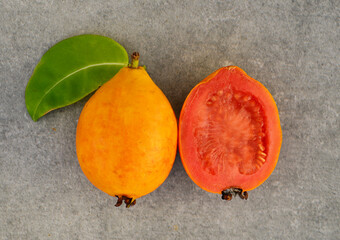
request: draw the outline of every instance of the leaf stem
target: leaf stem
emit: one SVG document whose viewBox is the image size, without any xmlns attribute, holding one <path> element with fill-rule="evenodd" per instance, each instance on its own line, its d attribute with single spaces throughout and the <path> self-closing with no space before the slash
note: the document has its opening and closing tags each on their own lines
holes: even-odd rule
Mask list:
<svg viewBox="0 0 340 240">
<path fill-rule="evenodd" d="M 137 69 L 139 64 L 139 54 L 138 52 L 134 52 L 131 56 L 131 62 L 130 67 L 134 69 Z"/>
</svg>

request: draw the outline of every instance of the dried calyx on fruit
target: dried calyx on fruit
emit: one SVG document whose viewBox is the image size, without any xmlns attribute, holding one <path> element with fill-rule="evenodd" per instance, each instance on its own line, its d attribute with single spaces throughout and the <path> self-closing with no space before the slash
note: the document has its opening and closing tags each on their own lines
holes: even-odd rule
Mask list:
<svg viewBox="0 0 340 240">
<path fill-rule="evenodd" d="M 242 199 L 248 200 L 246 199 L 248 199 L 248 195 L 247 191 L 243 191 L 242 189 L 238 188 L 228 188 L 230 189 L 223 190 L 222 193 L 222 199 L 225 200 L 229 201 L 231 200 L 233 195 L 237 195 Z"/>
<path fill-rule="evenodd" d="M 121 205 L 123 202 L 123 200 L 126 205 L 126 208 L 130 208 L 128 207 L 133 206 L 136 204 L 136 200 L 132 198 L 129 198 L 125 196 L 117 196 L 117 195 L 115 196 L 119 199 L 117 199 L 117 203 L 114 205 L 117 207 L 121 206 Z"/>
</svg>

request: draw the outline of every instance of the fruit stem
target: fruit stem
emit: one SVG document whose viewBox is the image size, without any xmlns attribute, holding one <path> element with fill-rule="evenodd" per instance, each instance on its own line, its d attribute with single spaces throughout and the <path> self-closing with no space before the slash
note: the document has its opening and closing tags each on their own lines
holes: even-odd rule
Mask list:
<svg viewBox="0 0 340 240">
<path fill-rule="evenodd" d="M 134 52 L 131 56 L 131 61 L 130 68 L 137 69 L 139 64 L 139 54 L 138 52 Z"/>
</svg>

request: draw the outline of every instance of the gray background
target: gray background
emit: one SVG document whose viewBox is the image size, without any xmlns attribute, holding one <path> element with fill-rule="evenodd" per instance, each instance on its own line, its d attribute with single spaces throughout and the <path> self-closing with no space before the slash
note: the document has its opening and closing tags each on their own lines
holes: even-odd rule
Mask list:
<svg viewBox="0 0 340 240">
<path fill-rule="evenodd" d="M 340 188 L 339 157 L 340 131 L 339 114 L 340 110 L 339 29 L 340 1 L 197 1 L 114 1 L 94 1 L 0 0 L 0 90 L 0 239 L 340 239 Z M 232 64 L 242 67 L 250 76 L 260 81 L 270 90 L 278 105 L 283 133 L 283 143 L 277 167 L 269 179 L 257 189 L 251 192 L 247 202 L 238 198 L 230 202 L 220 201 L 220 196 L 203 191 L 191 181 L 185 172 L 178 155 L 170 175 L 163 185 L 152 193 L 137 200 L 137 205 L 129 209 L 114 207 L 116 200 L 92 186 L 83 174 L 78 164 L 75 149 L 75 134 L 78 117 L 88 97 L 73 105 L 51 112 L 34 123 L 25 109 L 24 93 L 26 85 L 34 68 L 43 54 L 58 41 L 76 35 L 86 33 L 100 34 L 113 38 L 124 46 L 129 54 L 137 50 L 141 55 L 141 63 L 147 65 L 147 70 L 156 83 L 168 97 L 178 117 L 185 96 L 198 82 L 220 67 Z"/>
</svg>

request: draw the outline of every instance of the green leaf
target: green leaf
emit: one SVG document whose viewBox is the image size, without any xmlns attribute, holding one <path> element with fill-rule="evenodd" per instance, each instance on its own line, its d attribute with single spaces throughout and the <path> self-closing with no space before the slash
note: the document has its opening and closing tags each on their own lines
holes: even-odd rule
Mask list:
<svg viewBox="0 0 340 240">
<path fill-rule="evenodd" d="M 27 85 L 25 95 L 26 106 L 29 113 L 33 120 L 36 121 L 48 112 L 52 110 L 66 106 L 76 102 L 95 90 L 110 79 L 123 67 L 128 66 L 128 56 L 126 51 L 120 44 L 109 38 L 97 35 L 80 35 L 63 40 L 56 44 L 45 53 L 36 67 Z"/>
</svg>

